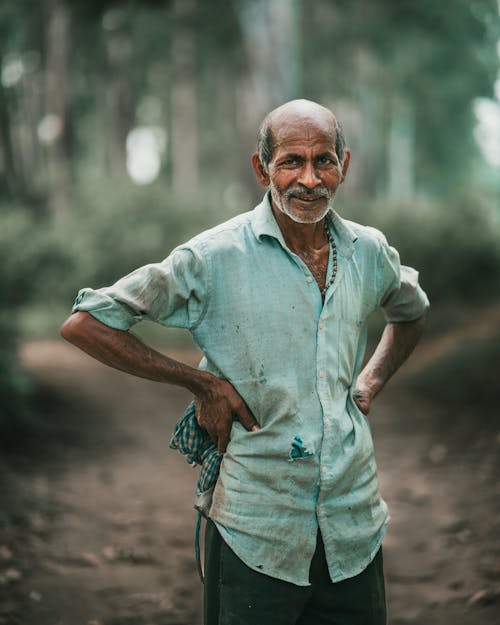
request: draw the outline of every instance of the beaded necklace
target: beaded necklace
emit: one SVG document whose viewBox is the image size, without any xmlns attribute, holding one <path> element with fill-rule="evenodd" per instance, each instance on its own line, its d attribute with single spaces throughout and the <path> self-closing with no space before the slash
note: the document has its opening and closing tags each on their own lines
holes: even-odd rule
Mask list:
<svg viewBox="0 0 500 625">
<path fill-rule="evenodd" d="M 326 218 L 324 222 L 325 232 L 327 237 L 332 251 L 333 257 L 333 263 L 332 274 L 330 279 L 323 288 L 320 288 L 320 292 L 323 299 L 325 298 L 325 295 L 329 287 L 332 286 L 335 280 L 337 272 L 337 248 L 327 223 Z"/>
</svg>

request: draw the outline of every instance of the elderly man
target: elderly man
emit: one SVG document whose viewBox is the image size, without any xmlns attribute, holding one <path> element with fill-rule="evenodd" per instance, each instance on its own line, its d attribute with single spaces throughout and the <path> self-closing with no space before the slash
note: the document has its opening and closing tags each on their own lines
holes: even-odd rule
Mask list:
<svg viewBox="0 0 500 625">
<path fill-rule="evenodd" d="M 381 544 L 388 520 L 387 508 L 380 496 L 370 430 L 366 417 L 374 397 L 412 351 L 420 335 L 428 302 L 412 268 L 401 266 L 398 255 L 379 231 L 342 219 L 332 208 L 335 193 L 347 174 L 350 158 L 340 125 L 328 108 L 300 99 L 277 108 L 264 119 L 252 163 L 259 182 L 269 190 L 259 206 L 181 244 L 162 263 L 144 266 L 106 289 L 80 291 L 72 315 L 62 327 L 63 336 L 100 361 L 134 375 L 187 388 L 195 395 L 198 422 L 225 453 L 210 507 L 205 549 L 205 622 L 209 625 L 320 625 L 382 625 L 386 618 Z M 189 329 L 205 356 L 196 370 L 150 349 L 127 331 L 142 318 Z M 368 316 L 381 306 L 388 321 L 375 352 L 362 370 Z"/>
</svg>

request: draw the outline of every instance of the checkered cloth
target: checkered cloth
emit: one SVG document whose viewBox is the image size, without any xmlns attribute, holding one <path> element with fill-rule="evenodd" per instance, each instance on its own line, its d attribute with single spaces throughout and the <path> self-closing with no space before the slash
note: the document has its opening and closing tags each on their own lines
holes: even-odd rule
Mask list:
<svg viewBox="0 0 500 625">
<path fill-rule="evenodd" d="M 192 465 L 201 465 L 199 478 L 197 483 L 195 508 L 198 512 L 198 518 L 195 533 L 195 557 L 198 571 L 201 581 L 205 582 L 201 564 L 200 543 L 201 517 L 207 517 L 211 503 L 213 489 L 217 480 L 223 455 L 209 437 L 206 431 L 201 428 L 196 419 L 194 402 L 191 402 L 176 426 L 170 442 L 170 448 L 176 449 L 185 456 L 188 463 Z"/>
<path fill-rule="evenodd" d="M 196 495 L 199 496 L 211 490 L 215 485 L 219 472 L 221 462 L 223 455 L 209 437 L 206 431 L 201 428 L 196 419 L 194 402 L 191 402 L 183 415 L 175 427 L 173 435 L 170 441 L 170 448 L 178 450 L 181 454 L 185 455 L 188 463 L 192 465 L 200 465 L 201 468 L 197 485 Z"/>
</svg>

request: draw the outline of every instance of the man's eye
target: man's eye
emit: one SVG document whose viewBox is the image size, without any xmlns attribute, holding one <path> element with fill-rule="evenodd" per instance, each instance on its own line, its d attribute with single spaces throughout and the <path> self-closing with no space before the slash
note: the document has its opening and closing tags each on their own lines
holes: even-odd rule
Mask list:
<svg viewBox="0 0 500 625">
<path fill-rule="evenodd" d="M 332 159 L 328 157 L 319 157 L 318 159 L 318 163 L 321 165 L 333 164 L 334 163 Z"/>
<path fill-rule="evenodd" d="M 281 164 L 286 165 L 296 165 L 297 163 L 297 159 L 293 158 L 289 158 L 282 162 L 284 163 Z"/>
</svg>

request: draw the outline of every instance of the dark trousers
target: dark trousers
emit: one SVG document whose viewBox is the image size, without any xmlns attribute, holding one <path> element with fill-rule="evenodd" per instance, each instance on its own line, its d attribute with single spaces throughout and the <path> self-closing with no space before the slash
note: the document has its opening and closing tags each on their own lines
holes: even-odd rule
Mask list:
<svg viewBox="0 0 500 625">
<path fill-rule="evenodd" d="M 316 550 L 310 568 L 310 587 L 302 587 L 264 575 L 247 567 L 223 541 L 214 523 L 208 520 L 205 537 L 205 588 L 204 625 L 386 625 L 386 611 L 382 553 L 381 549 L 367 568 L 357 576 L 335 583 L 331 582 L 327 567 L 323 543 L 319 531 Z"/>
</svg>

